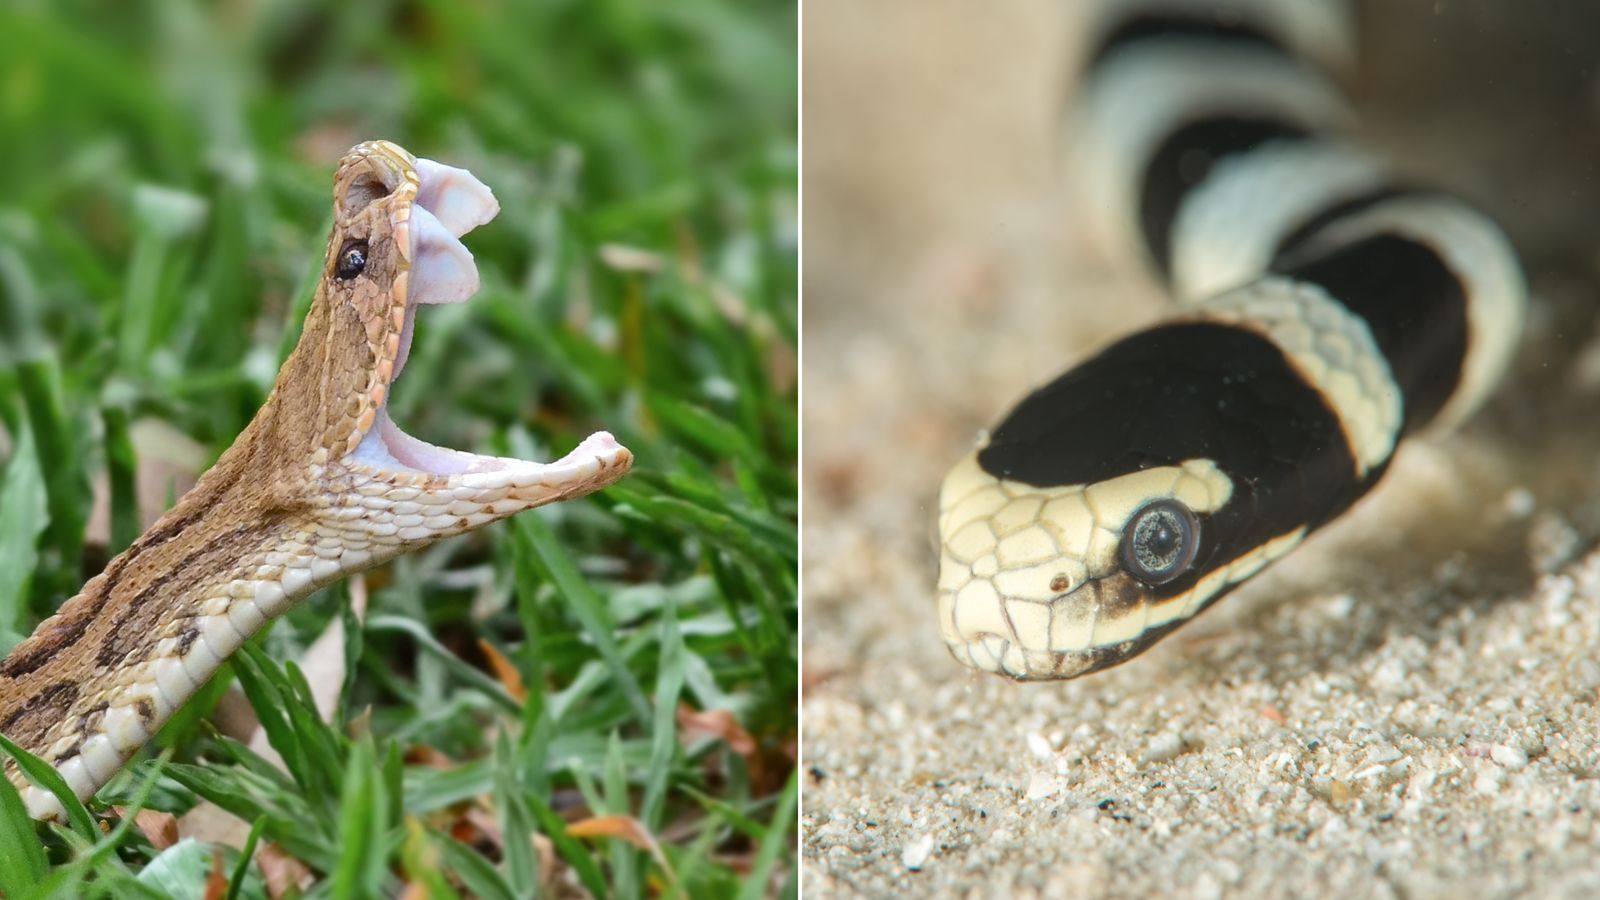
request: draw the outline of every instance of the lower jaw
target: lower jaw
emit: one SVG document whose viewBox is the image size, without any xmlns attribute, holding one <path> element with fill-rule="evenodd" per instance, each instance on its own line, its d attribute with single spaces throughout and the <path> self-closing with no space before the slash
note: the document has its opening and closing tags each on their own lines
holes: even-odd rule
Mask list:
<svg viewBox="0 0 1600 900">
<path fill-rule="evenodd" d="M 385 409 L 381 410 L 373 425 L 349 459 L 360 466 L 376 472 L 427 479 L 444 478 L 463 486 L 495 487 L 543 482 L 554 488 L 569 482 L 576 483 L 593 477 L 599 469 L 625 467 L 631 463 L 631 454 L 607 432 L 594 432 L 562 458 L 547 463 L 475 454 L 432 445 L 404 433 L 393 422 Z"/>
<path fill-rule="evenodd" d="M 445 477 L 491 470 L 496 459 L 435 446 L 405 434 L 392 420 L 385 405 L 378 413 L 373 424 L 352 455 L 352 461 L 383 471 Z"/>
</svg>

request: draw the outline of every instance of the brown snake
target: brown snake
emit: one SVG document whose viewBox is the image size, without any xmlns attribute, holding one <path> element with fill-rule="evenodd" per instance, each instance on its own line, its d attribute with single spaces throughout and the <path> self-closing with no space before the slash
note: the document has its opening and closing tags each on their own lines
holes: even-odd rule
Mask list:
<svg viewBox="0 0 1600 900">
<path fill-rule="evenodd" d="M 493 194 L 468 172 L 418 158 L 388 141 L 359 144 L 341 160 L 334 179 L 334 221 L 320 282 L 300 339 L 262 407 L 234 443 L 175 506 L 0 663 L 0 732 L 54 766 L 81 800 L 96 792 L 237 648 L 273 618 L 329 583 L 445 538 L 541 505 L 588 494 L 616 482 L 630 469 L 632 454 L 605 432 L 593 434 L 562 459 L 548 465 L 437 448 L 403 433 L 389 418 L 385 401 L 408 356 L 417 304 L 465 301 L 479 287 L 476 266 L 458 237 L 498 214 Z M 52 794 L 27 782 L 8 758 L 6 772 L 35 818 L 61 818 L 64 810 Z"/>
</svg>

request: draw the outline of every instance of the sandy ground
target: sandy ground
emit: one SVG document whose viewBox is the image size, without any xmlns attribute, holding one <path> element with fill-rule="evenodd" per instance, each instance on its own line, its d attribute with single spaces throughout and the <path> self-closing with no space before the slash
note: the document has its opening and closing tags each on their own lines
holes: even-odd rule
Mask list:
<svg viewBox="0 0 1600 900">
<path fill-rule="evenodd" d="M 1509 20 L 1491 4 L 1395 4 L 1363 28 L 1368 57 L 1354 86 L 1378 140 L 1433 177 L 1462 188 L 1506 222 L 1526 257 L 1536 299 L 1515 372 L 1485 411 L 1458 433 L 1408 447 L 1377 494 L 1277 567 L 1129 665 L 1073 682 L 1024 686 L 970 673 L 946 654 L 934 620 L 932 501 L 944 471 L 1009 404 L 1109 339 L 1158 317 L 1161 297 L 1088 252 L 1056 163 L 1058 110 L 1069 85 L 1076 5 L 1025 0 L 808 0 L 805 9 L 804 603 L 803 866 L 807 896 L 1595 896 L 1600 886 L 1600 327 L 1600 90 L 1596 12 L 1554 9 L 1535 21 Z"/>
</svg>

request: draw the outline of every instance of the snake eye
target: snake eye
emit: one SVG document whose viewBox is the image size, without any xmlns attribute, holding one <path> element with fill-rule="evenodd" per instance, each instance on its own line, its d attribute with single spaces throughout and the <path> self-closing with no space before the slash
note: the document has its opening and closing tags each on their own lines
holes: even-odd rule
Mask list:
<svg viewBox="0 0 1600 900">
<path fill-rule="evenodd" d="M 348 280 L 362 273 L 367 261 L 367 252 L 368 246 L 366 241 L 354 240 L 345 242 L 338 255 L 335 276 L 341 280 Z"/>
<path fill-rule="evenodd" d="M 1124 529 L 1120 547 L 1121 562 L 1127 572 L 1148 585 L 1159 585 L 1173 580 L 1188 570 L 1198 550 L 1199 524 L 1194 515 L 1186 506 L 1174 500 L 1158 500 L 1144 506 L 1131 517 Z"/>
</svg>

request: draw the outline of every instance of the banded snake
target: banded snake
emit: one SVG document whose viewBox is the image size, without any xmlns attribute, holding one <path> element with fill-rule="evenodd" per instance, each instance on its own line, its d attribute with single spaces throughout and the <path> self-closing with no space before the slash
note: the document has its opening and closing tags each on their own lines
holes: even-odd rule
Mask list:
<svg viewBox="0 0 1600 900">
<path fill-rule="evenodd" d="M 595 433 L 551 464 L 479 455 L 429 445 L 402 432 L 387 413 L 388 395 L 407 362 L 418 304 L 463 302 L 478 290 L 478 269 L 458 237 L 494 218 L 499 208 L 490 190 L 467 171 L 416 157 L 391 142 L 372 141 L 355 146 L 339 163 L 333 182 L 334 221 L 318 286 L 300 338 L 260 411 L 231 446 L 180 501 L 0 663 L 0 732 L 55 767 L 80 800 L 96 792 L 245 641 L 299 601 L 336 580 L 440 540 L 545 504 L 581 496 L 608 486 L 628 473 L 633 456 L 608 433 Z M 35 818 L 60 818 L 64 811 L 54 795 L 27 782 L 9 759 L 5 771 Z"/>
<path fill-rule="evenodd" d="M 1496 224 L 1449 194 L 1414 184 L 1347 139 L 1350 114 L 1330 75 L 1350 56 L 1350 25 L 1340 4 L 1315 2 L 1135 0 L 1106 17 L 1090 52 L 1069 134 L 1090 217 L 1105 243 L 1145 262 L 1181 306 L 1171 319 L 1122 339 L 1025 398 L 944 478 L 939 503 L 938 617 L 944 641 L 960 663 L 1020 680 L 1064 679 L 1091 673 L 1133 658 L 1337 518 L 1380 481 L 1401 441 L 1421 432 L 1447 429 L 1471 414 L 1500 377 L 1519 334 L 1526 294 L 1517 257 Z"/>
</svg>

